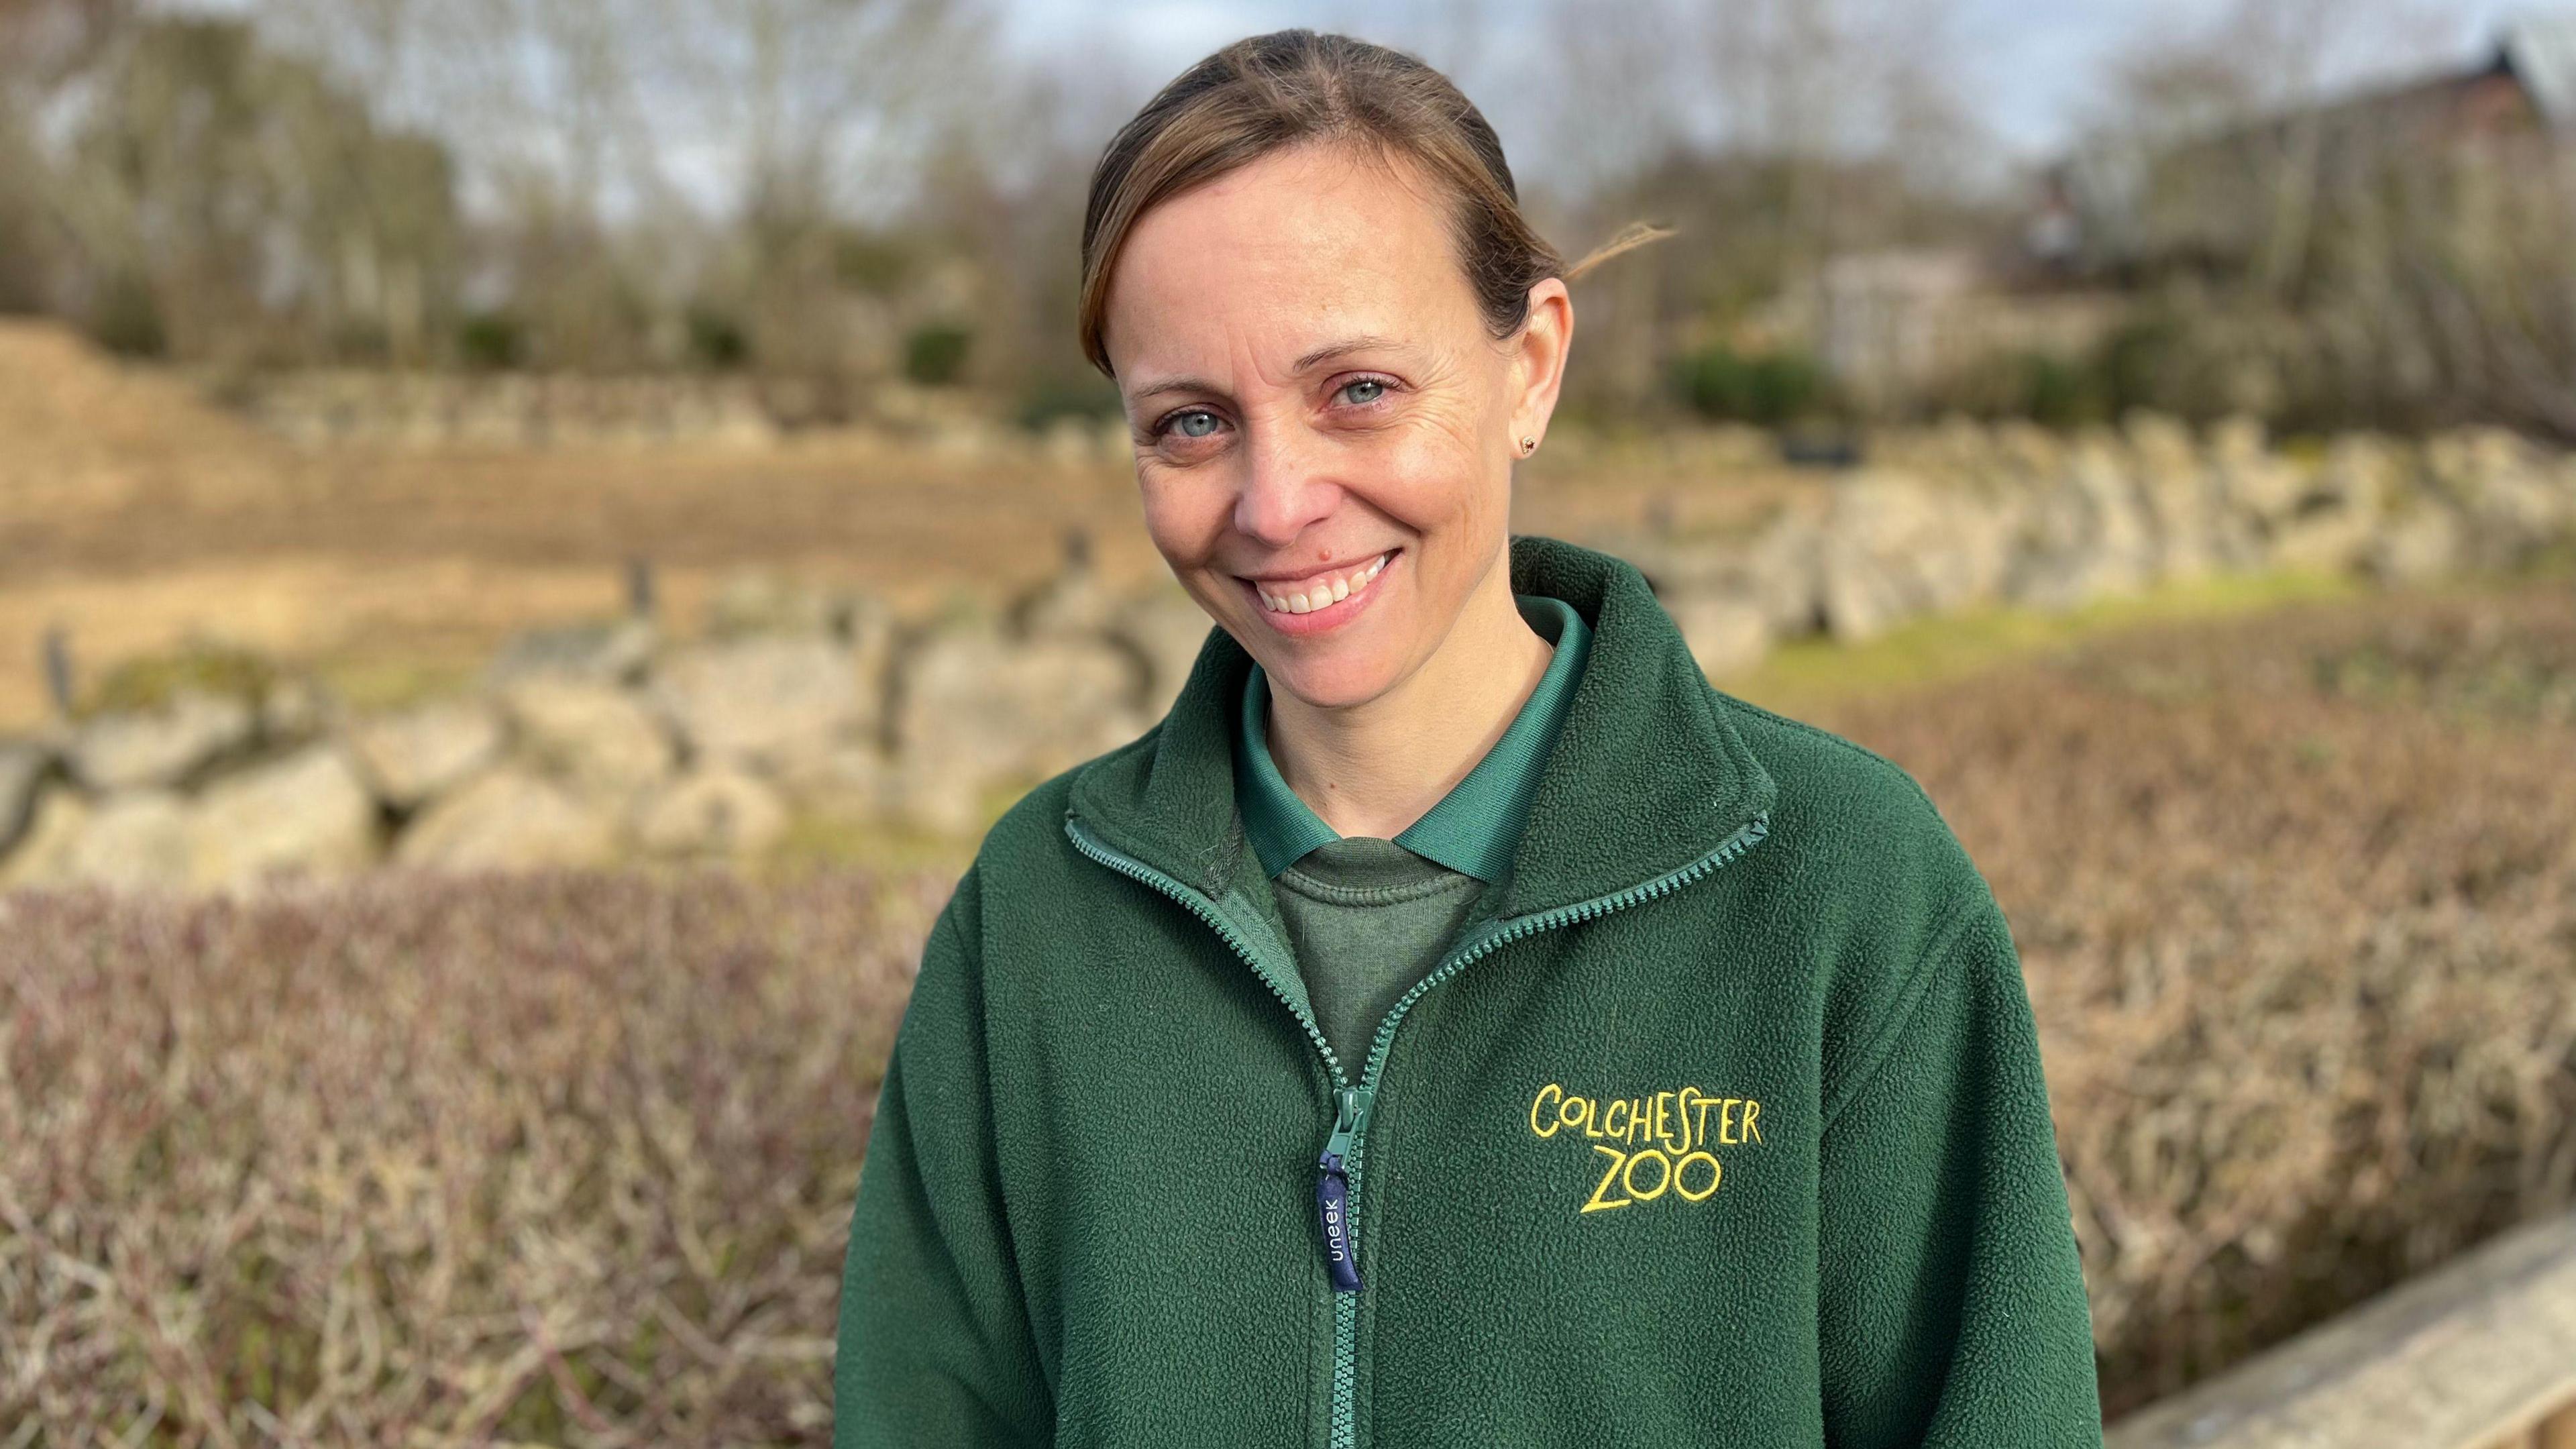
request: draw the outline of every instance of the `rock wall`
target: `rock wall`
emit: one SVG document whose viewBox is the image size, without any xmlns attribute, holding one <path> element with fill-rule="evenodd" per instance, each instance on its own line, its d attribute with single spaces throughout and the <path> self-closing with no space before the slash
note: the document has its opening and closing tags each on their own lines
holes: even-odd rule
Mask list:
<svg viewBox="0 0 2576 1449">
<path fill-rule="evenodd" d="M 2576 461 L 2500 431 L 2468 431 L 2411 443 L 2354 435 L 2300 453 L 2269 448 L 2258 424 L 2230 421 L 2199 437 L 2173 420 L 2141 414 L 2123 428 L 2063 437 L 2025 426 L 1940 428 L 1875 450 L 1879 462 L 1835 476 L 1814 508 L 1783 511 L 1752 537 L 1714 543 L 1643 533 L 1597 541 L 1645 570 L 1713 676 L 1756 663 L 1775 640 L 1820 632 L 1846 643 L 1869 640 L 1910 619 L 1989 604 L 2064 610 L 2098 598 L 2221 573 L 2287 569 L 2358 573 L 2395 586 L 2461 571 L 2514 567 L 2576 535 Z"/>
<path fill-rule="evenodd" d="M 760 854 L 778 845 L 799 818 L 889 822 L 950 834 L 973 830 L 999 795 L 1132 737 L 1160 715 L 1207 639 L 1209 620 L 1176 589 L 1116 597 L 1078 560 L 1003 613 L 903 624 L 878 603 L 745 577 L 718 595 L 700 638 L 674 641 L 642 619 L 528 634 L 499 652 L 476 693 L 390 712 L 354 712 L 292 677 L 228 692 L 183 687 L 156 705 L 91 716 L 34 737 L 0 740 L 0 885 L 91 879 L 134 888 L 241 889 L 281 876 L 329 876 L 384 862 L 464 870 Z M 2576 462 L 2499 433 L 2462 433 L 2411 445 L 2355 436 L 2302 456 L 2269 448 L 2254 427 L 2232 423 L 2204 437 L 2145 416 L 2121 430 L 2063 439 L 2031 429 L 1949 428 L 1899 441 L 1746 537 L 1691 540 L 1648 531 L 1586 540 L 1639 563 L 1713 677 L 1749 667 L 1784 637 L 1868 640 L 1909 619 L 1998 602 L 2059 609 L 2166 580 L 2270 568 L 2357 570 L 2390 584 L 2518 563 L 2576 536 Z"/>
<path fill-rule="evenodd" d="M 929 447 L 951 455 L 1010 457 L 1031 455 L 1078 464 L 1123 463 L 1130 448 L 1125 420 L 1062 418 L 1035 436 L 991 415 L 989 405 L 968 393 L 885 381 L 871 384 L 854 397 L 831 399 L 811 384 L 733 374 L 659 374 L 624 377 L 525 373 L 473 374 L 352 370 L 312 371 L 207 380 L 206 389 L 263 432 L 307 448 L 349 443 L 398 448 L 656 447 L 681 444 L 754 449 L 775 446 L 804 428 L 854 428 L 914 447 Z"/>
<path fill-rule="evenodd" d="M 639 619 L 527 633 L 499 652 L 475 694 L 380 713 L 342 709 L 309 682 L 288 678 L 228 692 L 183 685 L 155 705 L 94 715 L 35 736 L 0 740 L 0 886 L 88 880 L 135 888 L 238 890 L 281 875 L 334 875 L 380 863 L 471 869 L 600 864 L 619 859 L 753 855 L 775 846 L 798 816 L 901 823 L 946 834 L 974 829 L 997 789 L 1025 783 L 1131 738 L 1158 717 L 1194 661 L 1210 623 L 1176 588 L 1113 599 L 1086 567 L 1071 567 L 1005 613 L 903 625 L 873 600 L 816 593 L 746 576 L 718 595 L 702 638 L 678 642 Z"/>
<path fill-rule="evenodd" d="M 751 382 L 735 377 L 658 376 L 609 378 L 523 373 L 475 374 L 313 371 L 227 382 L 222 389 L 247 417 L 265 430 L 304 445 L 361 441 L 391 445 L 539 447 L 558 442 L 655 444 L 682 441 L 763 445 L 776 442 L 781 431 L 771 409 Z"/>
</svg>

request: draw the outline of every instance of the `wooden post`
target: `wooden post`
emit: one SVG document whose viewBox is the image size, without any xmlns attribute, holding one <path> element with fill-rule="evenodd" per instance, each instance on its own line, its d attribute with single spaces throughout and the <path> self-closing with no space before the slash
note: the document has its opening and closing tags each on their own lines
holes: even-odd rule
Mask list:
<svg viewBox="0 0 2576 1449">
<path fill-rule="evenodd" d="M 1677 502 L 1669 491 L 1659 491 L 1648 499 L 1645 511 L 1645 521 L 1650 534 L 1659 539 L 1669 539 L 1677 526 Z"/>
<path fill-rule="evenodd" d="M 649 621 L 656 612 L 656 586 L 653 567 L 649 559 L 637 554 L 626 559 L 625 580 L 628 612 L 632 618 Z"/>
<path fill-rule="evenodd" d="M 68 633 L 60 623 L 48 625 L 42 639 L 42 666 L 49 697 L 58 716 L 67 720 L 73 712 L 75 678 Z"/>
</svg>

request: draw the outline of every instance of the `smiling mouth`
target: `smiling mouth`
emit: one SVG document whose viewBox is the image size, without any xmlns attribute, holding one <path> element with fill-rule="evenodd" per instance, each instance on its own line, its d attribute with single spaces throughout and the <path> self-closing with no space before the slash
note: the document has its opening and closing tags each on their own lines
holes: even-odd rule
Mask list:
<svg viewBox="0 0 2576 1449">
<path fill-rule="evenodd" d="M 1282 614 L 1303 614 L 1323 609 L 1365 591 L 1396 553 L 1392 548 L 1358 567 L 1316 575 L 1289 583 L 1243 579 L 1267 612 Z"/>
</svg>

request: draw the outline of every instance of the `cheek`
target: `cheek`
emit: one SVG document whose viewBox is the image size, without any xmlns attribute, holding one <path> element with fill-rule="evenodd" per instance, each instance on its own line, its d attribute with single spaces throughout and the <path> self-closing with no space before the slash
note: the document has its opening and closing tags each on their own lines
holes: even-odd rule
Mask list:
<svg viewBox="0 0 2576 1449">
<path fill-rule="evenodd" d="M 1147 530 L 1157 550 L 1177 569 L 1203 564 L 1212 552 L 1226 521 L 1230 500 L 1225 490 L 1189 479 L 1139 471 L 1140 500 Z"/>
<path fill-rule="evenodd" d="M 1412 430 L 1385 450 L 1373 471 L 1376 483 L 1370 498 L 1388 515 L 1446 546 L 1476 542 L 1494 529 L 1507 506 L 1508 476 L 1479 446 L 1475 434 L 1464 428 L 1437 426 Z"/>
</svg>

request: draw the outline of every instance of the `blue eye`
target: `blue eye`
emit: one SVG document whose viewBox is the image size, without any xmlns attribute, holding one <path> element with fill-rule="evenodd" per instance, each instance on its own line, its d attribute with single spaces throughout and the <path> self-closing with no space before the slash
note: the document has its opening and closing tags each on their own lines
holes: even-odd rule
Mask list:
<svg viewBox="0 0 2576 1449">
<path fill-rule="evenodd" d="M 1344 385 L 1343 392 L 1352 402 L 1360 404 L 1371 402 L 1384 393 L 1386 385 L 1382 380 L 1371 378 L 1360 378 Z M 1367 396 L 1353 395 L 1356 389 L 1373 389 Z"/>
<path fill-rule="evenodd" d="M 1214 414 L 1204 409 L 1192 409 L 1174 415 L 1170 421 L 1182 435 L 1192 438 L 1203 438 L 1210 435 L 1218 424 Z"/>
</svg>

